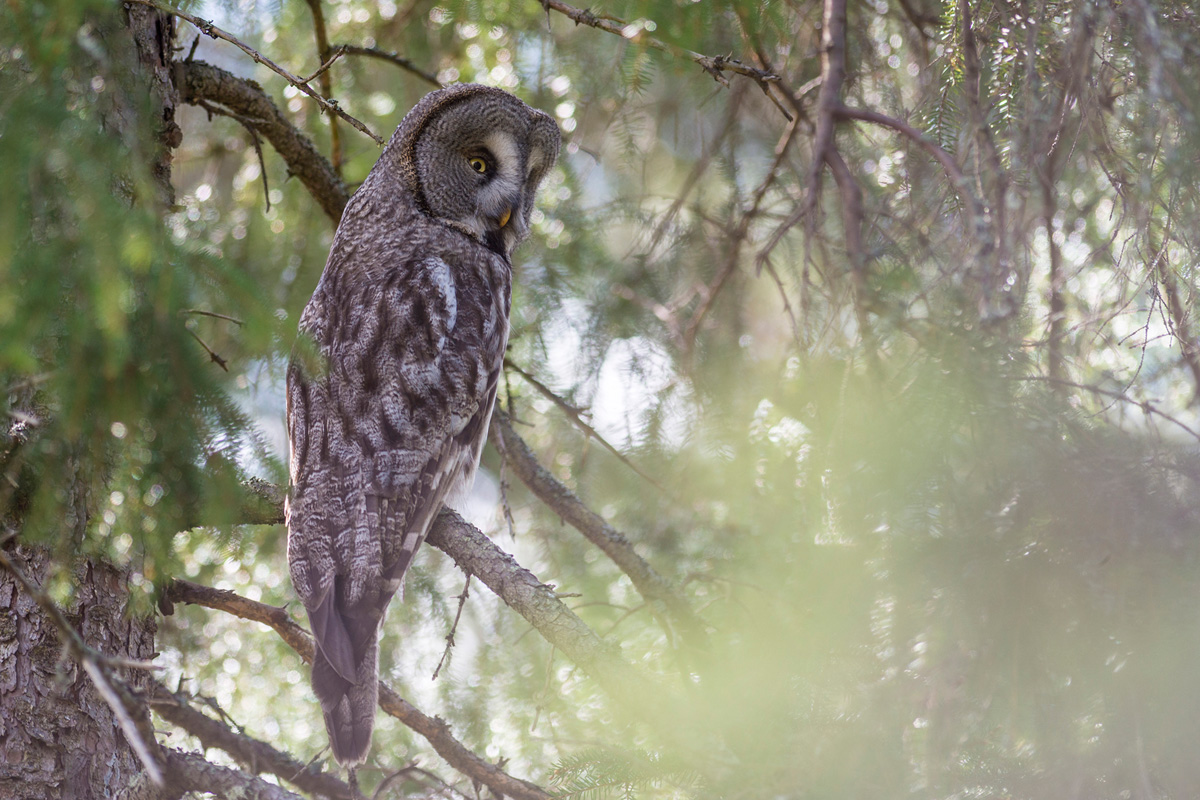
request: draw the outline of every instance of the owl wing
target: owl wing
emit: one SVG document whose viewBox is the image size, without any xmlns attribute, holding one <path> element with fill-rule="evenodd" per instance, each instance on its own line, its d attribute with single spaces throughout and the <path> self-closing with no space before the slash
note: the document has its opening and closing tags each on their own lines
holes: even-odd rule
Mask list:
<svg viewBox="0 0 1200 800">
<path fill-rule="evenodd" d="M 292 493 L 288 509 L 289 559 L 293 582 L 307 609 L 317 647 L 312 676 L 339 762 L 357 761 L 366 756 L 376 703 L 378 627 L 432 521 L 469 459 L 473 464 L 486 429 L 502 351 L 487 358 L 479 347 L 485 341 L 484 314 L 461 310 L 450 264 L 438 257 L 401 264 L 379 281 L 324 280 L 304 317 L 325 359 L 314 370 L 306 360 L 294 358 L 288 372 L 288 424 L 292 448 Z"/>
</svg>

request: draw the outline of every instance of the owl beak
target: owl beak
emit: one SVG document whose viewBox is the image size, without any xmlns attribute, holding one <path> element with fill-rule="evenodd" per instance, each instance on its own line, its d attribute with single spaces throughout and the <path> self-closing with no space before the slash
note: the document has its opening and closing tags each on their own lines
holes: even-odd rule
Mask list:
<svg viewBox="0 0 1200 800">
<path fill-rule="evenodd" d="M 506 208 L 498 218 L 499 226 L 502 228 L 506 226 L 510 219 L 512 210 L 511 208 Z"/>
</svg>

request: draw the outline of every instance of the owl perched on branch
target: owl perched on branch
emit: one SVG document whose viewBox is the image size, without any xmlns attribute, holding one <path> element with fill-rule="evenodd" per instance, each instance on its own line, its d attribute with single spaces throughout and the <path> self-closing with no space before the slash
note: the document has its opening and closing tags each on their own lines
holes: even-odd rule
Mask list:
<svg viewBox="0 0 1200 800">
<path fill-rule="evenodd" d="M 488 430 L 509 330 L 512 249 L 527 237 L 536 190 L 558 155 L 560 136 L 555 120 L 500 89 L 464 84 L 432 92 L 409 111 L 367 178 L 346 207 L 321 279 L 301 318 L 300 331 L 312 341 L 298 344 L 287 374 L 287 425 L 291 448 L 291 491 L 287 507 L 288 555 L 292 581 L 307 611 L 316 643 L 312 678 L 337 762 L 353 767 L 366 759 L 373 729 L 378 686 L 378 633 L 385 611 L 445 499 L 470 488 Z"/>
</svg>

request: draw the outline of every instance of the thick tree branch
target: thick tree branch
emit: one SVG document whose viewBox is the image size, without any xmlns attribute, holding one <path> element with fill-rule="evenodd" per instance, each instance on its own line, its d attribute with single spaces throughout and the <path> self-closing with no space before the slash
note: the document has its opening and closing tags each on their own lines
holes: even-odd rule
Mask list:
<svg viewBox="0 0 1200 800">
<path fill-rule="evenodd" d="M 396 718 L 427 740 L 443 759 L 462 774 L 493 789 L 496 793 L 521 800 L 548 800 L 549 795 L 535 785 L 509 775 L 495 765 L 488 763 L 467 748 L 452 735 L 447 724 L 438 717 L 429 717 L 381 682 L 380 689 L 380 705 L 385 712 Z M 170 614 L 176 602 L 195 604 L 223 611 L 245 619 L 269 625 L 307 663 L 311 663 L 314 647 L 311 636 L 290 618 L 285 609 L 253 601 L 229 591 L 219 590 L 176 579 L 167 588 L 161 600 L 164 613 Z M 277 516 L 282 519 L 281 509 Z"/>
<path fill-rule="evenodd" d="M 341 178 L 308 138 L 292 125 L 256 82 L 237 77 L 218 67 L 199 61 L 176 61 L 174 65 L 176 85 L 184 102 L 197 105 L 204 101 L 218 103 L 238 115 L 240 121 L 251 126 L 270 142 L 287 164 L 290 173 L 297 176 L 335 224 L 340 218 L 350 194 Z"/>
<path fill-rule="evenodd" d="M 229 754 L 254 774 L 271 773 L 306 792 L 340 800 L 362 800 L 363 796 L 349 785 L 332 774 L 317 771 L 267 743 L 235 731 L 223 722 L 214 719 L 189 705 L 186 699 L 172 692 L 160 683 L 155 683 L 150 701 L 151 707 L 161 717 L 196 737 L 205 748 L 217 748 Z"/>
<path fill-rule="evenodd" d="M 494 414 L 489 438 L 507 463 L 535 495 L 606 554 L 631 580 L 636 590 L 645 598 L 656 617 L 671 634 L 678 632 L 691 646 L 701 647 L 705 646 L 705 625 L 677 589 L 636 553 L 630 541 L 587 507 L 565 486 L 554 478 L 539 462 L 529 447 L 515 431 L 507 414 L 497 410 Z"/>
<path fill-rule="evenodd" d="M 195 792 L 242 800 L 303 800 L 300 796 L 245 772 L 212 764 L 198 754 L 163 747 L 167 784 L 161 788 L 147 781 L 139 781 L 116 796 L 120 800 L 177 800 L 189 792 Z"/>
<path fill-rule="evenodd" d="M 217 27 L 210 22 L 151 0 L 124 0 L 125 2 L 148 6 L 188 21 L 200 31 L 211 38 L 224 40 L 236 46 L 248 55 L 257 63 L 261 63 L 281 76 L 303 93 L 314 99 L 325 113 L 341 117 L 357 129 L 370 137 L 379 145 L 384 145 L 384 140 L 375 134 L 363 123 L 341 109 L 336 100 L 327 99 L 310 87 L 307 82 L 259 53 L 227 32 Z"/>
<path fill-rule="evenodd" d="M 230 754 L 255 775 L 268 771 L 308 793 L 321 795 L 338 800 L 362 800 L 361 794 L 329 772 L 319 772 L 265 742 L 240 733 L 191 706 L 185 699 L 161 684 L 154 684 L 150 705 L 162 718 L 196 737 L 205 748 L 214 747 Z"/>
</svg>

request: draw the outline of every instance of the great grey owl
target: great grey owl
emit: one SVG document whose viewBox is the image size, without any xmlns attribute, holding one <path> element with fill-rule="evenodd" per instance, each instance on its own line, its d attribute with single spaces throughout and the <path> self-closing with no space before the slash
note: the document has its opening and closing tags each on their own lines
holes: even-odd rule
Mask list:
<svg viewBox="0 0 1200 800">
<path fill-rule="evenodd" d="M 286 374 L 291 486 L 287 509 L 288 555 L 292 581 L 307 610 L 316 645 L 311 677 L 337 761 L 347 767 L 363 763 L 369 750 L 378 692 L 378 633 L 385 611 L 444 500 L 470 488 L 488 430 L 509 330 L 512 249 L 528 235 L 536 189 L 557 158 L 560 137 L 555 120 L 500 89 L 463 83 L 428 94 L 408 113 L 344 211 L 321 279 L 299 322 L 302 335 Z"/>
</svg>

